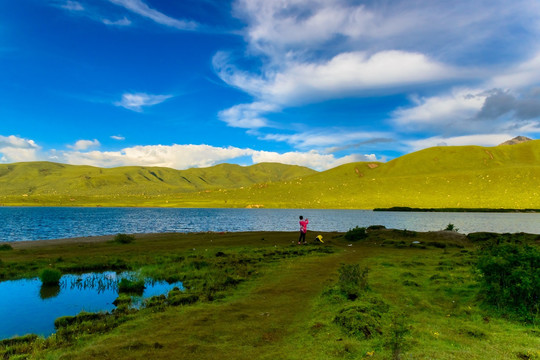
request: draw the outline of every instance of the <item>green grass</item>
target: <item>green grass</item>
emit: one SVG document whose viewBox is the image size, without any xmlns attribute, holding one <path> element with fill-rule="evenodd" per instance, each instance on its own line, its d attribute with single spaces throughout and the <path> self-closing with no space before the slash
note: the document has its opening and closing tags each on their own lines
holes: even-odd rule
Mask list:
<svg viewBox="0 0 540 360">
<path fill-rule="evenodd" d="M 237 359 L 512 359 L 540 359 L 540 330 L 537 326 L 520 322 L 483 304 L 475 266 L 479 247 L 499 238 L 497 234 L 485 234 L 472 240 L 454 231 L 424 233 L 368 227 L 367 237 L 352 244 L 344 239 L 344 233 L 324 233 L 325 245 L 294 245 L 297 233 L 277 232 L 174 234 L 138 235 L 136 242 L 127 245 L 109 242 L 50 245 L 45 242 L 30 244 L 13 244 L 14 249 L 3 254 L 4 263 L 0 266 L 5 278 L 32 276 L 43 262 L 59 268 L 115 268 L 120 265 L 157 280 L 183 281 L 186 291 L 173 290 L 168 295 L 153 298 L 138 312 L 119 301 L 118 309 L 108 314 L 86 314 L 58 319 L 57 334 L 46 339 L 30 337 L 0 342 L 0 355 L 10 354 L 32 359 L 148 359 L 190 358 L 196 359 L 232 358 Z M 511 238 L 533 246 L 540 246 L 538 237 L 519 234 Z"/>
<path fill-rule="evenodd" d="M 509 146 L 485 147 L 473 146 L 435 147 L 402 156 L 387 163 L 365 162 L 347 164 L 319 173 L 303 167 L 264 163 L 246 167 L 224 164 L 208 168 L 179 171 L 167 168 L 123 167 L 110 169 L 39 162 L 0 165 L 0 203 L 5 205 L 102 206 L 220 207 L 315 208 L 352 208 L 365 209 L 399 207 L 434 208 L 540 209 L 540 191 L 537 185 L 540 178 L 540 140 Z"/>
</svg>

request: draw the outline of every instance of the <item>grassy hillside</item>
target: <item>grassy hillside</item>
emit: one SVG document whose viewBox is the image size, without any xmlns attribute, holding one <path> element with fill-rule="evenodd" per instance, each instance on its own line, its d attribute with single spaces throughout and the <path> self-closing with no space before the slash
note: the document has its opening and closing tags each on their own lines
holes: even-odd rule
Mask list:
<svg viewBox="0 0 540 360">
<path fill-rule="evenodd" d="M 226 201 L 230 205 L 260 204 L 269 207 L 344 208 L 361 208 L 368 209 L 379 207 L 406 206 L 424 208 L 454 207 L 459 208 L 540 208 L 540 141 L 532 141 L 522 144 L 489 148 L 474 146 L 452 147 L 434 147 L 400 157 L 387 163 L 351 163 L 327 171 L 285 182 L 252 187 L 240 190 L 230 190 L 219 193 L 203 193 L 193 194 L 192 201 L 211 202 L 217 205 Z"/>
<path fill-rule="evenodd" d="M 263 163 L 247 167 L 229 164 L 223 164 L 208 168 L 196 168 L 183 171 L 158 167 L 136 167 L 100 168 L 88 166 L 76 166 L 45 162 L 28 162 L 30 163 L 0 164 L 0 203 L 45 203 L 60 204 L 65 202 L 77 205 L 99 202 L 136 202 L 142 199 L 159 197 L 165 195 L 217 189 L 238 188 L 260 183 L 286 180 L 315 173 L 315 171 L 304 167 L 270 163 Z"/>
<path fill-rule="evenodd" d="M 367 209 L 400 206 L 425 208 L 540 208 L 540 140 L 514 145 L 491 147 L 468 146 L 452 147 L 434 147 L 406 155 L 386 163 L 368 162 L 350 163 L 319 173 L 305 168 L 275 164 L 260 164 L 248 167 L 225 164 L 209 168 L 180 171 L 164 168 L 127 167 L 108 169 L 47 163 L 25 163 L 0 166 L 0 203 L 12 205 L 83 205 L 210 207 L 332 208 L 352 208 Z"/>
</svg>

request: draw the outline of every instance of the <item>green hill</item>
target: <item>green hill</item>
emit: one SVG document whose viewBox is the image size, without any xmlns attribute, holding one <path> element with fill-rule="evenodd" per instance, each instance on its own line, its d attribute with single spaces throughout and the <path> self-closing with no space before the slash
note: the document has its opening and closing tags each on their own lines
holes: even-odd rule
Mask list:
<svg viewBox="0 0 540 360">
<path fill-rule="evenodd" d="M 27 162 L 29 163 L 0 164 L 0 203 L 8 204 L 29 205 L 51 204 L 82 205 L 110 204 L 121 205 L 139 205 L 141 201 L 186 193 L 219 189 L 239 188 L 256 184 L 286 180 L 315 173 L 315 171 L 304 167 L 272 163 L 262 163 L 246 167 L 229 164 L 223 164 L 207 168 L 196 168 L 184 170 L 156 167 L 135 167 L 100 168 L 89 166 L 77 166 L 46 162 Z"/>
<path fill-rule="evenodd" d="M 367 162 L 350 163 L 320 173 L 303 167 L 267 163 L 247 167 L 225 164 L 203 169 L 192 169 L 181 171 L 165 168 L 137 167 L 124 167 L 108 169 L 85 166 L 72 166 L 43 162 L 0 165 L 0 203 L 12 205 L 71 205 L 217 207 L 327 208 L 353 208 L 366 209 L 402 206 L 421 208 L 508 208 L 513 209 L 540 208 L 540 140 L 513 145 L 503 145 L 495 147 L 463 146 L 434 147 L 402 156 L 387 163 Z"/>
<path fill-rule="evenodd" d="M 472 146 L 448 147 L 434 147 L 406 155 L 386 163 L 351 163 L 323 172 L 290 181 L 270 184 L 264 187 L 253 186 L 248 189 L 226 191 L 218 194 L 214 193 L 196 194 L 200 202 L 211 201 L 218 205 L 226 201 L 229 206 L 235 205 L 256 204 L 270 207 L 331 208 L 351 208 L 370 209 L 380 207 L 406 206 L 420 208 L 509 208 L 513 209 L 540 208 L 540 141 L 531 141 L 526 143 L 509 146 L 486 147 Z"/>
</svg>

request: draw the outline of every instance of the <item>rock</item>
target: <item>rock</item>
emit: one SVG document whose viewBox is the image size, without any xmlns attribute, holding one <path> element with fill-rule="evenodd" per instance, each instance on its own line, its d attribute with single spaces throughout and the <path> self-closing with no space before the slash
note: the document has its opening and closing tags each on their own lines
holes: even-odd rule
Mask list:
<svg viewBox="0 0 540 360">
<path fill-rule="evenodd" d="M 500 144 L 498 145 L 513 145 L 522 143 L 533 140 L 529 138 L 524 136 L 518 136 L 516 137 Z"/>
</svg>

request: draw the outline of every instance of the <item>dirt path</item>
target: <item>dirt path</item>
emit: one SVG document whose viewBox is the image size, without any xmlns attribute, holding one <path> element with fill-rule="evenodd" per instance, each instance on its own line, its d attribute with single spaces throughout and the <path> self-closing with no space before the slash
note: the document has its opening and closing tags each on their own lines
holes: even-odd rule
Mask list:
<svg viewBox="0 0 540 360">
<path fill-rule="evenodd" d="M 94 345 L 81 356 L 77 355 L 73 358 L 91 358 L 168 359 L 172 358 L 181 359 L 269 359 L 284 358 L 283 349 L 285 343 L 289 343 L 294 334 L 306 326 L 303 322 L 312 310 L 309 304 L 337 274 L 337 269 L 341 263 L 356 262 L 368 254 L 347 248 L 331 255 L 284 261 L 276 268 L 271 270 L 257 282 L 261 285 L 244 292 L 233 301 L 222 304 L 217 303 L 183 308 L 176 308 L 155 315 L 155 319 L 142 323 L 133 322 L 124 327 L 122 334 Z"/>
</svg>

